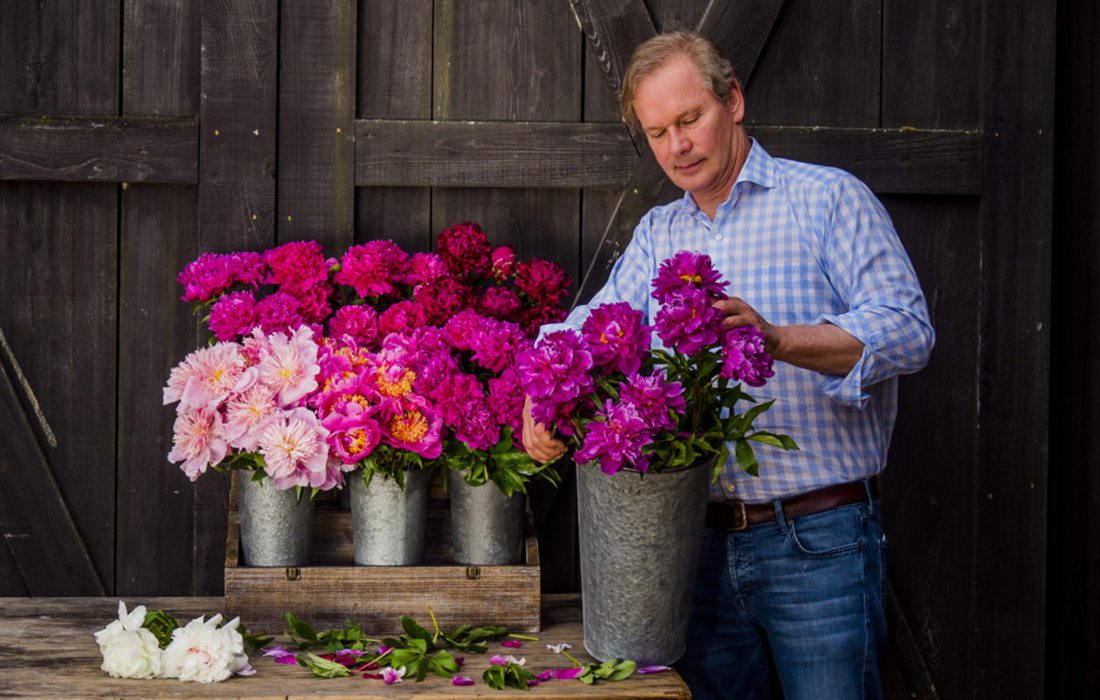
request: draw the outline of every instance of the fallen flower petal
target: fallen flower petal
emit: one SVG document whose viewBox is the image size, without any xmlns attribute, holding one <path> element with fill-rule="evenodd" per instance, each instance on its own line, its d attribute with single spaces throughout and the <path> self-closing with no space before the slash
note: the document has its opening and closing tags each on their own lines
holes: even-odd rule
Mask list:
<svg viewBox="0 0 1100 700">
<path fill-rule="evenodd" d="M 644 674 L 657 673 L 670 671 L 672 667 L 661 665 L 651 665 L 637 668 L 635 673 Z"/>
<path fill-rule="evenodd" d="M 468 676 L 461 675 L 457 675 L 452 678 L 452 684 L 456 686 L 467 686 L 472 685 L 475 683 L 474 679 Z"/>
<path fill-rule="evenodd" d="M 371 673 L 363 673 L 362 676 L 365 679 L 382 679 L 382 673 Z"/>
<path fill-rule="evenodd" d="M 498 665 L 500 666 L 507 665 L 508 662 L 506 658 L 500 655 L 493 655 L 489 661 L 491 665 Z"/>
<path fill-rule="evenodd" d="M 397 669 L 390 667 L 386 667 L 381 671 L 382 679 L 387 685 L 389 685 L 402 682 L 402 679 L 407 669 L 404 667 Z"/>
<path fill-rule="evenodd" d="M 269 657 L 273 656 L 277 657 L 289 655 L 293 655 L 293 653 L 283 647 L 273 646 L 264 650 L 263 657 Z"/>
<path fill-rule="evenodd" d="M 571 668 L 553 669 L 555 678 L 560 679 L 575 679 L 584 671 L 584 667 L 569 667 Z"/>
<path fill-rule="evenodd" d="M 465 658 L 461 656 L 456 656 L 452 658 L 454 658 L 454 662 L 460 667 L 464 664 Z"/>
<path fill-rule="evenodd" d="M 288 655 L 278 656 L 273 659 L 275 663 L 287 665 L 293 665 L 298 663 L 297 657 L 292 654 L 286 654 Z"/>
<path fill-rule="evenodd" d="M 393 648 L 386 645 L 381 645 L 378 647 L 377 654 L 382 655 L 387 653 Z"/>
<path fill-rule="evenodd" d="M 560 654 L 566 650 L 570 650 L 574 647 L 566 642 L 558 644 L 547 644 L 546 647 L 548 650 L 552 651 L 556 654 Z"/>
<path fill-rule="evenodd" d="M 550 680 L 554 678 L 554 669 L 547 669 L 536 675 L 540 681 L 546 681 Z"/>
<path fill-rule="evenodd" d="M 531 687 L 539 685 L 541 681 L 537 678 L 532 678 L 527 680 L 527 687 Z"/>
<path fill-rule="evenodd" d="M 234 671 L 235 675 L 244 676 L 252 676 L 256 674 L 256 670 L 249 664 L 246 663 L 244 667 Z"/>
<path fill-rule="evenodd" d="M 523 642 L 519 640 L 515 639 L 505 639 L 500 642 L 501 646 L 509 648 L 519 648 L 523 646 Z"/>
</svg>

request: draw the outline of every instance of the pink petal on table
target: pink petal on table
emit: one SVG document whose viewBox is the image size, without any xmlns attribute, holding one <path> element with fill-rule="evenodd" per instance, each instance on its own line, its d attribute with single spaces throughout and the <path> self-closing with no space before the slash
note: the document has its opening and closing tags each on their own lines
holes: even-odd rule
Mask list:
<svg viewBox="0 0 1100 700">
<path fill-rule="evenodd" d="M 569 668 L 553 669 L 555 677 L 558 679 L 575 679 L 583 672 L 584 668 L 582 667 L 571 667 Z"/>
<path fill-rule="evenodd" d="M 662 665 L 650 665 L 637 668 L 636 671 L 639 674 L 647 674 L 665 672 L 671 670 L 671 667 Z"/>
<path fill-rule="evenodd" d="M 476 682 L 471 677 L 462 675 L 455 675 L 452 680 L 452 684 L 456 686 L 467 686 L 472 685 Z"/>
<path fill-rule="evenodd" d="M 523 646 L 522 640 L 505 639 L 500 642 L 502 646 L 509 648 L 519 648 Z"/>
</svg>

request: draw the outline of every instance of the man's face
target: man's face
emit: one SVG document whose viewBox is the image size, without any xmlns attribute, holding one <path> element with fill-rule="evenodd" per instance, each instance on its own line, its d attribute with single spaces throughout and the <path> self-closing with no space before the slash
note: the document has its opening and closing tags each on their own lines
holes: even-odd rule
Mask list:
<svg viewBox="0 0 1100 700">
<path fill-rule="evenodd" d="M 674 184 L 691 193 L 699 206 L 710 213 L 727 197 L 748 151 L 748 140 L 739 125 L 743 118 L 744 108 L 740 89 L 735 86 L 727 102 L 720 101 L 708 88 L 699 70 L 688 56 L 676 55 L 641 81 L 636 90 L 633 105 L 635 113 L 659 164 Z"/>
</svg>

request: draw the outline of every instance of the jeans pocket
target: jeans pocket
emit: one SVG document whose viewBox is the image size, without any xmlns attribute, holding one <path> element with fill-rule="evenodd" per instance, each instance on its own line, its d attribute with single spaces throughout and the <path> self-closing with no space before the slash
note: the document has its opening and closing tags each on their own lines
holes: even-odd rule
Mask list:
<svg viewBox="0 0 1100 700">
<path fill-rule="evenodd" d="M 788 533 L 794 547 L 802 555 L 813 558 L 821 558 L 834 557 L 858 551 L 862 548 L 863 542 L 861 520 L 858 510 L 848 507 L 843 507 L 821 513 L 801 517 L 788 522 Z"/>
</svg>

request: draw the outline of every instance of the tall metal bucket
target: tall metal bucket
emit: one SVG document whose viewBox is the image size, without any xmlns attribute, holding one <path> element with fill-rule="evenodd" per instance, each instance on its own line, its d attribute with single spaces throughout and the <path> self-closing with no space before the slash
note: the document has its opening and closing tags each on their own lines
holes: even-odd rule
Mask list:
<svg viewBox="0 0 1100 700">
<path fill-rule="evenodd" d="M 495 484 L 488 482 L 481 486 L 471 486 L 466 483 L 461 473 L 449 470 L 448 485 L 451 508 L 453 558 L 455 563 L 475 565 L 509 565 L 519 563 L 522 557 L 523 531 L 525 512 L 525 495 L 517 493 L 510 497 L 505 496 Z"/>
<path fill-rule="evenodd" d="M 250 566 L 270 566 L 274 567 L 301 566 L 308 563 L 313 510 L 313 502 L 306 490 L 299 501 L 296 497 L 296 489 L 280 490 L 275 488 L 271 479 L 266 477 L 261 481 L 252 481 L 251 472 L 243 471 L 237 475 L 241 537 L 241 550 L 244 564 Z"/>
<path fill-rule="evenodd" d="M 418 564 L 422 558 L 424 548 L 427 499 L 430 481 L 430 470 L 414 469 L 404 473 L 404 489 L 400 488 L 395 480 L 375 475 L 369 485 L 365 487 L 361 473 L 353 473 L 348 479 L 351 490 L 350 504 L 352 517 L 355 564 L 362 565 L 397 566 Z"/>
<path fill-rule="evenodd" d="M 670 472 L 641 473 L 627 469 L 609 477 L 593 464 L 577 465 L 578 509 L 585 649 L 599 660 L 622 658 L 636 660 L 640 665 L 672 663 L 685 652 L 692 593 L 703 529 L 713 460 L 704 464 Z"/>
</svg>

